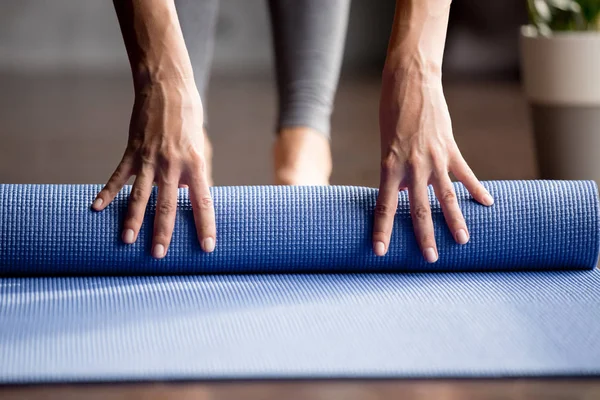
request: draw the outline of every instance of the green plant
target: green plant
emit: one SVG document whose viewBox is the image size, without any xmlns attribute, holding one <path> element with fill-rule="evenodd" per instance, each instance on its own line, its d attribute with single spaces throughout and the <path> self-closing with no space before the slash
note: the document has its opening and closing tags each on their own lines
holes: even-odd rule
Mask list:
<svg viewBox="0 0 600 400">
<path fill-rule="evenodd" d="M 527 5 L 530 21 L 537 29 L 542 34 L 549 34 L 554 31 L 600 31 L 600 0 L 527 0 Z"/>
</svg>

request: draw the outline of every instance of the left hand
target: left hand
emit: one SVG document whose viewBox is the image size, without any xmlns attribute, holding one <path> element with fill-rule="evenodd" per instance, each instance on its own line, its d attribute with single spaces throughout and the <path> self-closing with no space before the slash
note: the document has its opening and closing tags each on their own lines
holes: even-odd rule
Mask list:
<svg viewBox="0 0 600 400">
<path fill-rule="evenodd" d="M 158 259 L 165 258 L 170 244 L 175 224 L 178 198 L 178 186 L 189 185 L 189 192 L 199 244 L 205 252 L 215 251 L 216 231 L 214 206 L 209 188 L 204 150 L 203 117 L 202 103 L 193 79 L 175 79 L 171 81 L 157 81 L 136 85 L 135 101 L 131 118 L 128 144 L 122 159 L 115 171 L 94 202 L 92 207 L 97 211 L 101 211 L 109 205 L 132 175 L 137 175 L 129 196 L 128 212 L 123 225 L 122 241 L 132 245 L 137 239 L 143 223 L 148 201 L 152 192 L 153 182 L 157 183 L 158 189 L 153 235 L 152 256 Z"/>
<path fill-rule="evenodd" d="M 411 213 L 415 234 L 423 256 L 430 263 L 437 262 L 438 256 L 427 186 L 432 184 L 451 232 L 457 243 L 466 244 L 469 239 L 469 232 L 460 208 L 448 172 L 453 173 L 479 203 L 489 206 L 493 204 L 493 198 L 481 184 L 463 158 L 453 137 L 451 121 L 442 86 L 441 73 L 415 73 L 398 69 L 384 69 L 380 103 L 381 165 L 380 185 L 375 214 L 373 237 L 373 246 L 375 254 L 382 256 L 387 253 L 391 237 L 395 213 L 398 205 L 398 191 L 408 189 Z"/>
</svg>

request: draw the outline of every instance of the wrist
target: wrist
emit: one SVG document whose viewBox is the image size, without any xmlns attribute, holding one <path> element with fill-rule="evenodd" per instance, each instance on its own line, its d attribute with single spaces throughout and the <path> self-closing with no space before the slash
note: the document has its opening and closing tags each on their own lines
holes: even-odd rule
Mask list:
<svg viewBox="0 0 600 400">
<path fill-rule="evenodd" d="M 152 85 L 180 86 L 195 85 L 192 68 L 186 68 L 181 66 L 177 67 L 173 67 L 157 65 L 153 65 L 148 63 L 140 63 L 137 65 L 132 65 L 132 76 L 136 89 Z"/>
<path fill-rule="evenodd" d="M 441 62 L 431 60 L 417 56 L 408 56 L 398 57 L 392 54 L 388 54 L 382 73 L 384 80 L 403 81 L 410 80 L 425 83 L 434 83 L 441 82 L 442 73 Z"/>
<path fill-rule="evenodd" d="M 185 79 L 178 77 L 174 79 L 160 79 L 146 80 L 141 83 L 138 82 L 134 84 L 136 101 L 146 101 L 150 99 L 165 106 L 196 109 L 203 106 L 193 78 Z"/>
</svg>

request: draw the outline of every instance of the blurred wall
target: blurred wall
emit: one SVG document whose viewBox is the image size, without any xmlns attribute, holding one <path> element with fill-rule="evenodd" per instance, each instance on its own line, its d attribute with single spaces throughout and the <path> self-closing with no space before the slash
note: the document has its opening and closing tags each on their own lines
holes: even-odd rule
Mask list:
<svg viewBox="0 0 600 400">
<path fill-rule="evenodd" d="M 0 2 L 0 70 L 41 72 L 70 71 L 127 72 L 127 61 L 111 0 L 17 0 Z M 455 0 L 453 4 L 446 56 L 446 72 L 461 74 L 510 74 L 517 68 L 517 26 L 524 21 L 524 0 L 481 1 L 477 0 Z M 213 71 L 220 74 L 239 73 L 263 73 L 271 70 L 270 30 L 265 0 L 222 0 Z M 394 9 L 394 0 L 353 0 L 344 64 L 345 71 L 378 71 L 383 61 Z"/>
</svg>

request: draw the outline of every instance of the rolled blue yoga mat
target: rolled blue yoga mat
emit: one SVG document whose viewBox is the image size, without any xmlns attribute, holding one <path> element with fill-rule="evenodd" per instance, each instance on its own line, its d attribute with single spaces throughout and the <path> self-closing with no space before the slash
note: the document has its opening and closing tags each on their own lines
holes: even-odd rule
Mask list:
<svg viewBox="0 0 600 400">
<path fill-rule="evenodd" d="M 355 187 L 217 187 L 212 189 L 215 204 L 218 235 L 216 251 L 210 255 L 202 252 L 197 239 L 191 207 L 185 190 L 180 190 L 176 223 L 172 242 L 166 259 L 156 260 L 150 256 L 156 190 L 151 198 L 144 223 L 135 245 L 122 244 L 120 237 L 130 188 L 124 189 L 107 209 L 99 213 L 91 210 L 90 206 L 101 187 L 96 185 L 0 185 L 0 215 L 3 221 L 0 233 L 0 273 L 5 276 L 62 275 L 104 275 L 241 273 L 354 272 L 399 271 L 475 271 L 533 269 L 591 269 L 596 265 L 600 241 L 598 195 L 594 182 L 552 181 L 507 181 L 484 183 L 496 200 L 492 208 L 475 203 L 462 185 L 455 185 L 458 199 L 470 232 L 470 242 L 463 246 L 456 244 L 446 224 L 437 201 L 430 190 L 433 218 L 440 258 L 436 264 L 426 264 L 417 246 L 410 217 L 407 192 L 400 193 L 392 238 L 387 257 L 376 257 L 372 251 L 371 230 L 377 190 Z"/>
<path fill-rule="evenodd" d="M 597 188 L 593 182 L 551 181 L 504 181 L 483 183 L 496 199 L 492 208 L 476 204 L 461 185 L 456 185 L 457 195 L 471 234 L 470 242 L 463 246 L 454 243 L 434 196 L 430 193 L 440 259 L 436 264 L 425 264 L 414 239 L 406 194 L 401 192 L 389 254 L 381 259 L 372 254 L 370 237 L 376 190 L 356 187 L 213 187 L 218 230 L 217 251 L 205 255 L 198 246 L 186 190 L 181 190 L 174 238 L 166 258 L 158 261 L 149 257 L 154 201 L 153 196 L 137 244 L 125 246 L 119 239 L 129 189 L 125 189 L 108 209 L 100 213 L 89 210 L 99 185 L 0 185 L 0 383 L 234 379 L 389 378 L 565 376 L 600 376 L 600 271 L 595 269 L 600 245 L 600 226 Z"/>
</svg>

